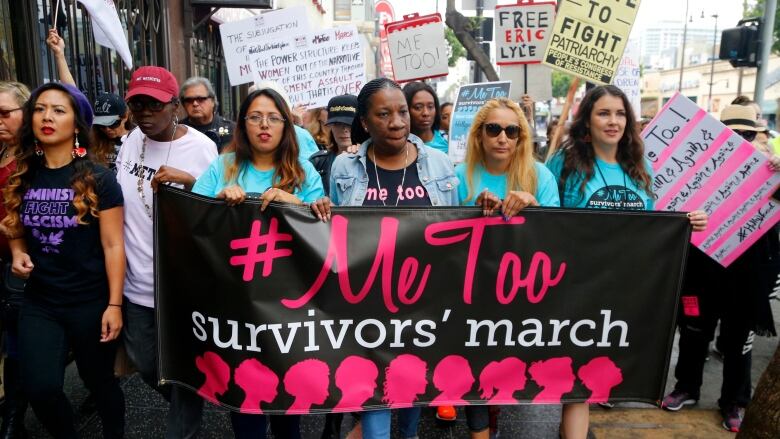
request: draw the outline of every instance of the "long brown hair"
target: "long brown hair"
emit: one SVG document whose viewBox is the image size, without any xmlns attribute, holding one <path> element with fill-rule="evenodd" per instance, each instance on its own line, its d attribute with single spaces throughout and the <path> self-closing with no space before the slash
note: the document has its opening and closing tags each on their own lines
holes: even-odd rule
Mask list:
<svg viewBox="0 0 780 439">
<path fill-rule="evenodd" d="M 310 110 L 312 119 L 305 128 L 308 130 L 318 145 L 327 145 L 331 129 L 320 120 L 320 116 L 327 108 L 318 108 L 316 109 Z"/>
<path fill-rule="evenodd" d="M 234 160 L 225 160 L 225 182 L 237 184 L 241 174 L 246 166 L 251 166 L 253 154 L 253 149 L 247 135 L 246 124 L 246 117 L 249 109 L 254 100 L 261 96 L 265 96 L 271 99 L 284 120 L 284 129 L 281 141 L 273 155 L 274 164 L 273 187 L 278 188 L 290 193 L 301 189 L 306 177 L 305 172 L 299 161 L 299 148 L 290 110 L 283 98 L 276 91 L 267 88 L 255 91 L 248 95 L 241 105 L 233 139 L 227 150 L 236 154 Z"/>
<path fill-rule="evenodd" d="M 20 211 L 24 195 L 30 187 L 38 171 L 44 167 L 44 159 L 35 154 L 35 144 L 37 140 L 34 135 L 32 117 L 37 100 L 42 93 L 49 90 L 58 90 L 64 92 L 68 97 L 75 116 L 74 120 L 78 131 L 77 136 L 80 144 L 90 150 L 89 143 L 89 127 L 70 91 L 59 83 L 48 83 L 34 90 L 24 107 L 23 123 L 20 132 L 20 140 L 16 171 L 9 179 L 8 184 L 3 191 L 7 215 L 2 221 L 2 226 L 10 237 L 17 237 L 21 236 L 23 229 Z M 98 197 L 95 191 L 96 183 L 93 172 L 94 165 L 90 152 L 85 158 L 76 157 L 73 161 L 75 171 L 70 181 L 74 194 L 73 204 L 76 210 L 78 224 L 87 224 L 87 216 L 99 218 L 98 203 Z"/>
<path fill-rule="evenodd" d="M 520 129 L 520 133 L 514 153 L 510 160 L 509 166 L 506 172 L 507 191 L 523 190 L 535 195 L 537 187 L 537 176 L 530 129 L 522 109 L 514 102 L 506 98 L 491 99 L 482 106 L 475 116 L 468 134 L 467 143 L 467 149 L 465 161 L 468 193 L 466 201 L 472 200 L 475 196 L 473 176 L 477 165 L 486 166 L 486 160 L 482 142 L 483 128 L 485 121 L 490 113 L 495 109 L 504 108 L 511 110 L 516 115 Z"/>
<path fill-rule="evenodd" d="M 116 140 L 108 137 L 99 125 L 93 125 L 92 130 L 91 148 L 95 162 L 105 166 L 109 166 L 108 159 L 115 151 Z M 120 116 L 120 120 L 125 119 L 123 125 L 128 134 L 135 126 L 130 117 L 130 112 L 128 109 L 124 115 Z"/>
<path fill-rule="evenodd" d="M 566 188 L 577 184 L 580 198 L 584 197 L 584 191 L 587 183 L 594 175 L 595 151 L 590 139 L 589 121 L 595 104 L 599 99 L 606 95 L 617 97 L 622 100 L 626 116 L 626 125 L 623 135 L 618 144 L 616 159 L 618 163 L 631 180 L 651 197 L 655 197 L 652 188 L 652 179 L 645 166 L 644 151 L 644 145 L 640 135 L 631 104 L 624 92 L 614 85 L 598 86 L 590 90 L 584 97 L 570 127 L 568 136 L 557 153 L 563 155 L 563 165 L 559 182 L 559 191 L 563 202 Z"/>
</svg>

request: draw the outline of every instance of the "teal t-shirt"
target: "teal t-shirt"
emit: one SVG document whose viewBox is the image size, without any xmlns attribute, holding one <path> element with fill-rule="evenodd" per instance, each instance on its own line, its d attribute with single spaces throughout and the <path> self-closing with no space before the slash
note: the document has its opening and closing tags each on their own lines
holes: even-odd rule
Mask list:
<svg viewBox="0 0 780 439">
<path fill-rule="evenodd" d="M 294 125 L 295 132 L 299 147 L 299 154 L 300 158 L 305 159 L 300 161 L 303 162 L 308 159 L 311 155 L 319 151 L 319 149 L 314 139 L 310 133 L 305 129 L 296 125 Z"/>
<path fill-rule="evenodd" d="M 493 175 L 481 166 L 477 166 L 474 171 L 473 181 L 474 189 L 471 201 L 465 202 L 468 195 L 468 183 L 466 177 L 466 163 L 461 163 L 456 168 L 456 174 L 460 182 L 458 189 L 459 200 L 462 205 L 473 205 L 477 195 L 485 189 L 495 194 L 501 199 L 505 198 L 507 190 L 506 174 L 498 175 Z M 552 173 L 543 165 L 537 162 L 535 165 L 537 176 L 537 189 L 534 195 L 540 206 L 551 207 L 559 207 L 560 203 L 556 181 Z"/>
<path fill-rule="evenodd" d="M 594 167 L 594 175 L 585 185 L 584 193 L 580 193 L 579 189 L 581 180 L 575 177 L 570 176 L 561 196 L 562 206 L 569 207 L 599 209 L 635 210 L 654 210 L 654 200 L 648 193 L 640 188 L 623 170 L 618 163 L 608 163 L 596 157 Z M 548 160 L 547 166 L 555 177 L 557 183 L 560 179 L 563 166 L 563 156 L 560 151 Z M 652 177 L 652 169 L 649 163 L 645 160 L 645 166 Z"/>
<path fill-rule="evenodd" d="M 235 153 L 227 153 L 220 156 L 210 164 L 209 168 L 198 178 L 191 192 L 214 198 L 226 187 L 234 185 L 234 183 L 229 184 L 224 180 L 225 164 L 226 160 L 234 161 Z M 241 169 L 236 183 L 248 194 L 258 196 L 264 192 L 273 185 L 273 169 L 265 171 L 257 170 L 253 165 L 247 164 Z M 306 175 L 305 180 L 300 190 L 296 190 L 293 194 L 304 202 L 312 202 L 324 195 L 321 177 L 309 161 L 300 161 Z"/>
<path fill-rule="evenodd" d="M 439 130 L 433 130 L 434 135 L 431 141 L 425 142 L 425 146 L 426 145 L 439 150 L 448 155 L 448 142 Z"/>
</svg>

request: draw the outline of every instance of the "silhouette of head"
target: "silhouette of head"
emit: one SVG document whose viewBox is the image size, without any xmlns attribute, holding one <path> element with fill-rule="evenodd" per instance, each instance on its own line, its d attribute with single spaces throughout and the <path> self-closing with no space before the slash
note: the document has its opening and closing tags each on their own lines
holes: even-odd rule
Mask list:
<svg viewBox="0 0 780 439">
<path fill-rule="evenodd" d="M 434 386 L 442 392 L 434 399 L 433 403 L 450 404 L 464 403 L 463 399 L 463 395 L 470 391 L 474 383 L 475 379 L 472 373 L 470 364 L 466 358 L 458 355 L 450 355 L 445 357 L 436 365 L 433 375 L 433 380 Z"/>
<path fill-rule="evenodd" d="M 287 414 L 303 414 L 308 413 L 312 404 L 323 404 L 328 396 L 329 378 L 330 371 L 328 366 L 325 362 L 315 359 L 308 359 L 297 363 L 289 368 L 284 377 L 284 384 L 286 392 L 295 397 L 295 400 L 288 410 Z"/>
<path fill-rule="evenodd" d="M 204 374 L 206 378 L 204 384 L 199 388 L 198 393 L 204 398 L 214 403 L 218 403 L 217 396 L 224 394 L 227 390 L 230 379 L 230 368 L 226 362 L 217 354 L 213 352 L 205 352 L 202 356 L 198 356 L 195 360 L 196 366 L 200 372 Z"/>
<path fill-rule="evenodd" d="M 427 386 L 427 364 L 417 356 L 409 354 L 402 354 L 392 360 L 386 370 L 386 377 L 384 385 L 384 396 L 383 400 L 390 404 L 391 407 L 410 407 L 415 400 L 417 400 L 419 395 L 424 393 Z"/>
<path fill-rule="evenodd" d="M 612 360 L 605 356 L 592 359 L 591 361 L 579 368 L 577 375 L 585 387 L 592 391 L 591 395 L 587 402 L 590 403 L 607 402 L 609 398 L 611 390 L 623 381 L 622 371 Z"/>
<path fill-rule="evenodd" d="M 277 389 L 279 382 L 278 376 L 268 367 L 256 359 L 246 359 L 238 366 L 234 372 L 234 381 L 244 392 L 246 396 L 240 408 L 242 412 L 251 413 L 262 413 L 260 406 L 261 401 L 269 403 L 273 401 L 277 395 Z"/>
<path fill-rule="evenodd" d="M 542 390 L 533 399 L 533 403 L 560 403 L 562 395 L 571 391 L 573 387 L 575 378 L 572 368 L 572 361 L 570 357 L 559 357 L 541 361 L 533 362 L 528 371 L 530 376 Z"/>
<path fill-rule="evenodd" d="M 521 390 L 525 387 L 526 381 L 525 373 L 526 369 L 526 364 L 518 358 L 512 357 L 508 357 L 502 360 L 490 362 L 482 371 L 479 378 L 483 399 L 488 399 L 492 403 L 515 403 L 517 400 L 513 397 L 514 392 Z"/>
<path fill-rule="evenodd" d="M 373 396 L 377 385 L 376 382 L 378 375 L 378 368 L 373 362 L 365 358 L 353 355 L 345 358 L 340 364 L 335 373 L 336 386 L 342 391 L 342 397 L 335 407 L 336 411 L 352 411 L 358 409 L 369 399 Z"/>
</svg>

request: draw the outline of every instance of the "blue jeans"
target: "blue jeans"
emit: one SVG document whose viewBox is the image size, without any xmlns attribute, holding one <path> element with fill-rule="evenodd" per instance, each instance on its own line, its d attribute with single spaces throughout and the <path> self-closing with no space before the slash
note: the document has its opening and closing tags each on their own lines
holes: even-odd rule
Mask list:
<svg viewBox="0 0 780 439">
<path fill-rule="evenodd" d="M 361 413 L 361 422 L 363 439 L 389 439 L 391 436 L 391 409 L 380 409 L 382 410 L 366 411 Z M 398 415 L 399 429 L 401 437 L 405 439 L 417 437 L 417 429 L 421 412 L 421 408 L 417 407 L 398 409 Z"/>
</svg>

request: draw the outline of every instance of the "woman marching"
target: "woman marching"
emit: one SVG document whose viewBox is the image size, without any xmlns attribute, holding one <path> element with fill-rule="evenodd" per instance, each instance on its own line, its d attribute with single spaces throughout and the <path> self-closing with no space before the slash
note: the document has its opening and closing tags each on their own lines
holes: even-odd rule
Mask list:
<svg viewBox="0 0 780 439">
<path fill-rule="evenodd" d="M 330 219 L 332 205 L 385 207 L 402 206 L 449 206 L 458 205 L 457 186 L 458 182 L 450 161 L 445 154 L 424 144 L 420 138 L 410 133 L 410 119 L 408 105 L 404 94 L 396 83 L 386 78 L 380 78 L 368 82 L 358 94 L 357 113 L 352 128 L 352 141 L 361 144 L 357 154 L 342 154 L 336 158 L 331 169 L 330 184 L 330 199 L 324 198 L 312 204 L 313 213 L 324 222 Z M 362 437 L 368 439 L 386 439 L 390 437 L 391 413 L 389 409 L 362 412 L 361 420 Z M 399 409 L 399 428 L 402 438 L 416 438 L 420 411 L 418 407 Z"/>
<path fill-rule="evenodd" d="M 261 211 L 272 201 L 300 204 L 314 201 L 324 195 L 321 178 L 310 162 L 299 159 L 299 151 L 290 110 L 282 97 L 274 90 L 267 88 L 252 92 L 241 105 L 234 137 L 225 154 L 221 155 L 197 181 L 192 189 L 194 193 L 225 200 L 230 205 L 241 203 L 248 197 L 262 198 Z M 266 419 L 264 415 L 245 414 L 231 412 L 231 420 L 236 438 L 265 438 Z M 300 415 L 271 416 L 271 428 L 275 436 L 293 439 L 300 438 Z"/>
<path fill-rule="evenodd" d="M 619 88 L 610 85 L 595 87 L 586 94 L 572 123 L 568 137 L 557 152 L 549 159 L 547 165 L 557 179 L 562 207 L 628 210 L 653 210 L 654 196 L 652 189 L 652 169 L 644 157 L 644 148 L 629 100 Z M 561 432 L 562 439 L 583 439 L 587 436 L 589 421 L 589 406 L 585 403 L 572 403 L 563 405 Z M 702 210 L 687 213 L 695 232 L 706 229 L 707 215 Z"/>
<path fill-rule="evenodd" d="M 120 438 L 124 432 L 124 397 L 113 372 L 116 339 L 122 328 L 122 288 L 125 272 L 125 258 L 122 229 L 123 196 L 112 172 L 92 161 L 88 154 L 88 136 L 93 117 L 92 109 L 86 97 L 74 86 L 50 83 L 35 90 L 25 106 L 16 170 L 4 191 L 7 215 L 2 224 L 9 235 L 15 275 L 28 278 L 19 323 L 19 346 L 24 390 L 38 418 L 52 436 L 59 438 L 77 437 L 71 407 L 63 391 L 64 370 L 69 349 L 73 352 L 80 376 L 96 399 L 105 438 Z"/>
<path fill-rule="evenodd" d="M 424 82 L 409 82 L 404 86 L 403 91 L 409 108 L 411 133 L 419 137 L 428 146 L 434 148 L 448 154 L 448 142 L 445 138 L 440 130 L 441 120 L 438 97 L 432 87 Z"/>
</svg>

